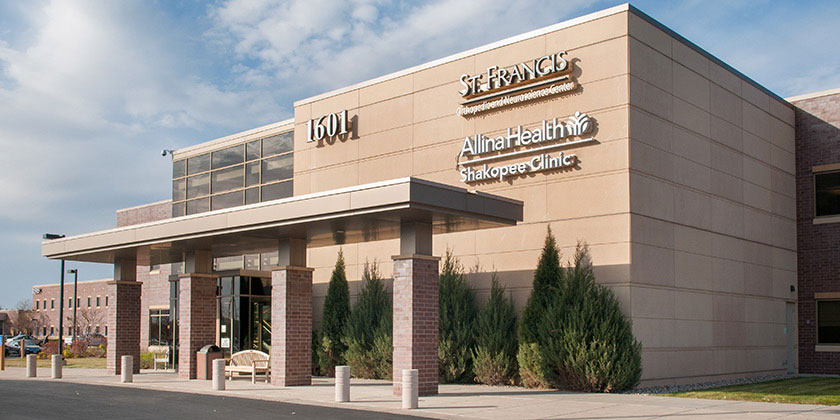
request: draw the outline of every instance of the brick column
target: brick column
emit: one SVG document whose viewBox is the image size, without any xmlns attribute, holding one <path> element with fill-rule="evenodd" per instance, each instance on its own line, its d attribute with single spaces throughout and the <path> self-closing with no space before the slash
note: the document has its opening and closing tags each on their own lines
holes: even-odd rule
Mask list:
<svg viewBox="0 0 840 420">
<path fill-rule="evenodd" d="M 312 359 L 311 353 L 312 325 L 312 269 L 303 267 L 281 266 L 272 271 L 271 310 L 272 333 L 271 342 L 271 384 L 281 386 L 311 385 Z"/>
<path fill-rule="evenodd" d="M 419 395 L 434 395 L 438 393 L 438 353 L 439 281 L 438 264 L 439 258 L 422 255 L 402 255 L 393 257 L 394 261 L 393 272 L 394 277 L 393 290 L 393 381 L 394 395 L 401 395 L 402 369 L 419 369 Z"/>
<path fill-rule="evenodd" d="M 134 359 L 133 373 L 139 373 L 140 365 L 140 332 L 142 283 L 136 281 L 136 260 L 130 259 L 120 259 L 114 262 L 114 280 L 107 283 L 108 287 L 109 303 L 107 310 L 107 322 L 110 327 L 108 332 L 106 356 L 106 368 L 109 374 L 121 375 L 121 356 L 130 354 Z"/>
<path fill-rule="evenodd" d="M 179 356 L 178 375 L 184 379 L 195 379 L 197 371 L 196 353 L 202 346 L 215 343 L 216 335 L 216 298 L 217 276 L 208 274 L 197 274 L 193 273 L 182 275 L 179 280 Z"/>
</svg>

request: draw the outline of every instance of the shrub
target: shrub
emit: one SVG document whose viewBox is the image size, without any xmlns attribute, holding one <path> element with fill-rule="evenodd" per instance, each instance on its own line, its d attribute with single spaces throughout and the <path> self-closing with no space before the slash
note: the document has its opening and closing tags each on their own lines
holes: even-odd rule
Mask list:
<svg viewBox="0 0 840 420">
<path fill-rule="evenodd" d="M 322 323 L 322 335 L 321 342 L 322 352 L 319 356 L 319 362 L 323 373 L 329 376 L 334 376 L 334 366 L 343 363 L 343 355 L 346 349 L 341 340 L 347 320 L 350 314 L 349 287 L 346 279 L 345 264 L 342 251 L 340 249 L 334 270 L 333 270 L 324 304 Z"/>
<path fill-rule="evenodd" d="M 476 321 L 475 350 L 471 353 L 474 365 L 475 381 L 489 385 L 499 385 L 514 384 L 517 374 L 517 350 L 515 309 L 512 300 L 505 298 L 503 288 L 494 272 L 492 279 L 491 296 L 487 303 L 479 312 Z"/>
<path fill-rule="evenodd" d="M 354 376 L 362 378 L 379 379 L 390 379 L 392 375 L 392 309 L 391 300 L 379 274 L 377 263 L 364 265 L 363 284 L 358 299 L 352 309 L 350 317 L 345 328 L 344 343 L 347 348 L 345 358 Z"/>
<path fill-rule="evenodd" d="M 154 354 L 150 352 L 140 353 L 140 369 L 154 369 Z"/>
<path fill-rule="evenodd" d="M 551 386 L 562 389 L 591 392 L 613 392 L 627 389 L 637 384 L 641 375 L 641 345 L 633 336 L 630 323 L 621 312 L 618 300 L 611 290 L 602 285 L 596 284 L 587 247 L 579 243 L 575 255 L 573 265 L 567 269 L 566 279 L 550 296 L 543 322 L 539 323 L 537 330 L 540 354 L 545 367 L 545 377 Z"/>
<path fill-rule="evenodd" d="M 323 376 L 320 366 L 320 356 L 322 352 L 320 348 L 320 334 L 318 330 L 313 330 L 312 333 L 311 351 L 312 363 L 312 376 Z"/>
<path fill-rule="evenodd" d="M 51 355 L 58 354 L 58 341 L 49 341 L 41 345 L 42 349 L 38 356 L 39 359 L 50 359 Z"/>
<path fill-rule="evenodd" d="M 447 249 L 439 279 L 439 344 L 438 353 L 440 378 L 442 382 L 457 383 L 472 382 L 474 375 L 472 369 L 472 350 L 474 346 L 474 325 L 477 312 L 475 302 L 474 292 L 469 285 L 460 262 L 454 257 L 452 251 Z"/>
<path fill-rule="evenodd" d="M 519 327 L 519 349 L 517 355 L 520 376 L 523 386 L 539 388 L 549 387 L 546 377 L 544 361 L 540 354 L 540 343 L 538 339 L 538 330 L 540 323 L 545 320 L 547 307 L 552 295 L 563 282 L 564 274 L 560 264 L 560 256 L 555 239 L 549 226 L 544 245 L 533 280 L 533 289 L 523 312 Z"/>
</svg>

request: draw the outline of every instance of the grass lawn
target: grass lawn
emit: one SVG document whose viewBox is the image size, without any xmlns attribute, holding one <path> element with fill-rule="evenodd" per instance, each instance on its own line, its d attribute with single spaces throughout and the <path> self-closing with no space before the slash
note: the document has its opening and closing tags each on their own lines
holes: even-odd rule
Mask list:
<svg viewBox="0 0 840 420">
<path fill-rule="evenodd" d="M 814 377 L 800 377 L 795 378 L 763 382 L 752 384 L 727 386 L 695 391 L 666 394 L 662 395 L 676 397 L 765 402 L 832 405 L 840 405 L 840 378 Z"/>
<path fill-rule="evenodd" d="M 73 358 L 71 359 L 67 359 L 67 364 L 63 367 L 68 368 L 87 368 L 106 369 L 106 358 Z M 25 367 L 25 359 L 15 358 L 10 358 L 6 357 L 6 366 L 11 367 Z M 47 368 L 51 367 L 51 360 L 47 359 L 38 359 L 38 368 Z"/>
</svg>

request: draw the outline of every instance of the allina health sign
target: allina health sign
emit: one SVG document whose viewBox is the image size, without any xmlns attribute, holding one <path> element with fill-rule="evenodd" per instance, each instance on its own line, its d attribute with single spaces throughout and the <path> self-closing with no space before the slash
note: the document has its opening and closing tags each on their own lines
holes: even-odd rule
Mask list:
<svg viewBox="0 0 840 420">
<path fill-rule="evenodd" d="M 551 153 L 555 149 L 595 142 L 593 137 L 581 138 L 592 131 L 592 121 L 587 114 L 578 112 L 563 121 L 556 119 L 542 121 L 537 127 L 530 129 L 520 126 L 508 128 L 506 135 L 493 138 L 480 134 L 465 137 L 459 157 L 459 161 L 461 181 L 465 183 L 496 180 L 502 181 L 513 176 L 577 166 L 578 160 L 577 155 L 561 152 Z M 486 162 L 495 161 L 536 152 L 540 153 L 518 162 L 495 165 Z M 470 159 L 461 163 L 460 158 Z"/>
</svg>

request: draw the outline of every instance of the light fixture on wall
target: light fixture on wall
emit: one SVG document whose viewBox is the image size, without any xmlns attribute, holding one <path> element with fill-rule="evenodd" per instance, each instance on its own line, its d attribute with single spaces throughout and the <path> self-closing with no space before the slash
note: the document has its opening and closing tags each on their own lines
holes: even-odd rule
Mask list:
<svg viewBox="0 0 840 420">
<path fill-rule="evenodd" d="M 174 156 L 174 151 L 176 150 L 170 149 L 163 149 L 161 153 L 162 157 L 166 157 L 167 155 Z"/>
</svg>

